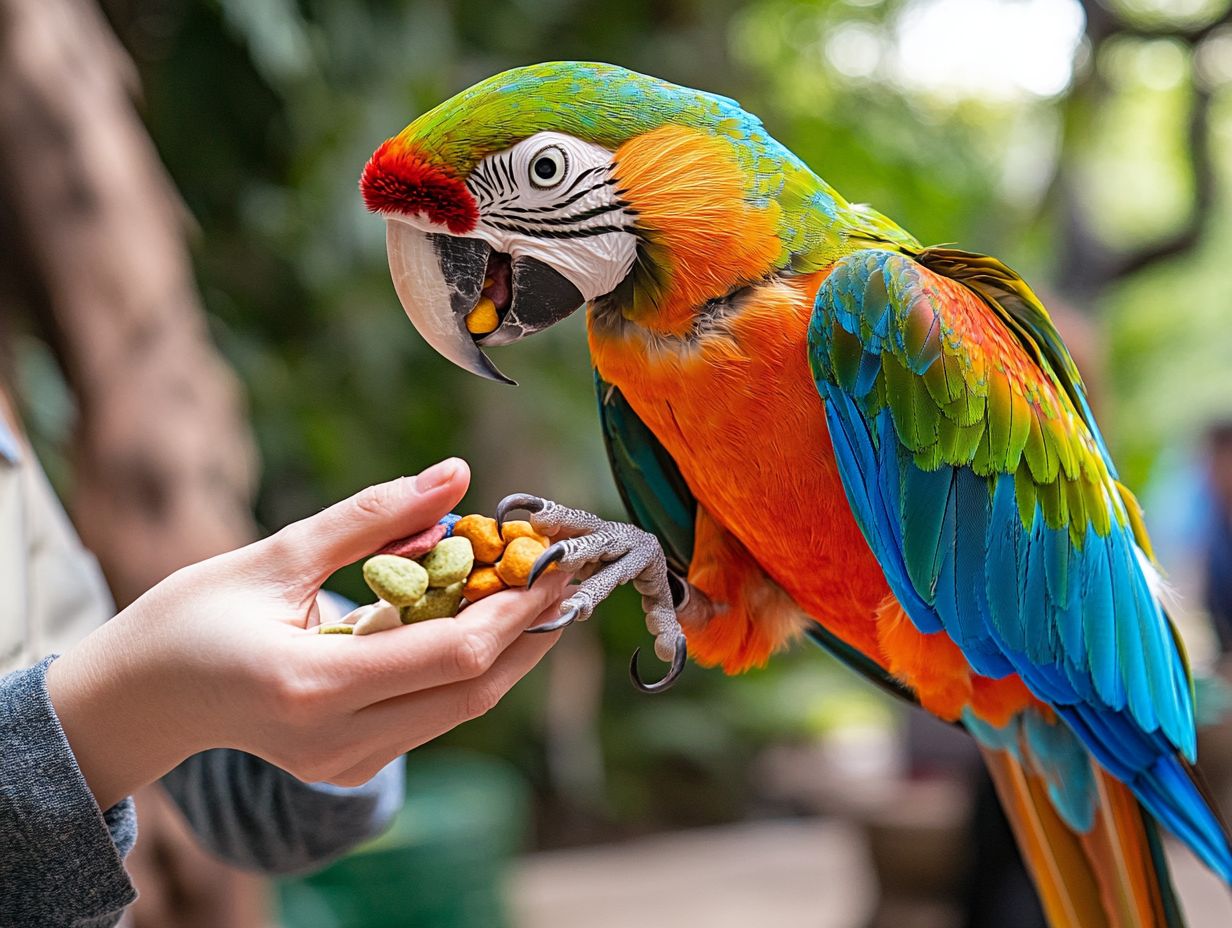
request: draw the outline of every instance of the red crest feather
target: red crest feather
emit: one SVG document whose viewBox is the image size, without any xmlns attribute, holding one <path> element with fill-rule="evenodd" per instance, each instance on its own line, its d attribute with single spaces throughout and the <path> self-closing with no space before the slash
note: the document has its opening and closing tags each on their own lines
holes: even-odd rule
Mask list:
<svg viewBox="0 0 1232 928">
<path fill-rule="evenodd" d="M 478 211 L 473 198 L 462 182 L 437 166 L 431 164 L 395 139 L 389 139 L 380 145 L 369 160 L 361 176 L 360 187 L 365 204 L 370 211 L 381 213 L 421 214 L 434 223 L 445 226 L 453 234 L 462 235 L 472 230 L 478 221 Z"/>
</svg>

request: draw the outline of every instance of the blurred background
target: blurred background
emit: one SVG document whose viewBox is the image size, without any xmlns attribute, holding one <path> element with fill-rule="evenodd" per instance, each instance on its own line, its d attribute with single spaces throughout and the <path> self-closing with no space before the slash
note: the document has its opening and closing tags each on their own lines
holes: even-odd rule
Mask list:
<svg viewBox="0 0 1232 928">
<path fill-rule="evenodd" d="M 462 511 L 489 511 L 504 493 L 526 489 L 615 516 L 620 513 L 599 437 L 580 315 L 496 360 L 523 385 L 514 391 L 458 372 L 420 341 L 398 308 L 385 263 L 383 222 L 363 211 L 355 183 L 370 151 L 421 112 L 477 80 L 508 67 L 553 58 L 601 59 L 735 97 L 852 201 L 870 202 L 922 239 L 997 254 L 1038 286 L 1078 356 L 1125 482 L 1139 493 L 1184 608 L 1181 616 L 1196 664 L 1214 670 L 1232 636 L 1232 14 L 1225 0 L 396 0 L 0 0 L 0 361 L 43 461 L 123 604 L 176 567 L 287 523 L 361 487 L 456 453 L 471 460 L 476 480 Z M 225 869 L 196 850 L 154 790 L 143 796 L 137 925 L 618 927 L 646 919 L 713 926 L 1042 926 L 964 736 L 903 710 L 807 646 L 739 679 L 691 666 L 669 696 L 641 697 L 627 683 L 628 654 L 647 640 L 634 594 L 624 590 L 587 626 L 572 628 L 544 665 L 490 714 L 411 756 L 408 806 L 389 835 L 318 875 L 270 884 Z M 1176 875 L 1194 926 L 1232 924 L 1232 901 L 1195 863 L 1180 854 Z M 1205 729 L 1203 759 L 1226 800 L 1232 756 L 1228 733 Z M 333 588 L 362 602 L 367 594 L 356 570 L 337 575 Z"/>
</svg>

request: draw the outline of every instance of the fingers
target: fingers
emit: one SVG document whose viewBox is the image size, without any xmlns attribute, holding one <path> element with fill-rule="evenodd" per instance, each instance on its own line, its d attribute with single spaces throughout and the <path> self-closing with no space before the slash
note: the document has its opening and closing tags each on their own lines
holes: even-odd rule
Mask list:
<svg viewBox="0 0 1232 928">
<path fill-rule="evenodd" d="M 548 635 L 520 636 L 501 654 L 487 671 L 478 677 L 425 691 L 392 698 L 363 709 L 354 718 L 354 734 L 357 739 L 374 738 L 384 745 L 335 782 L 364 781 L 391 759 L 438 736 L 464 722 L 479 717 L 494 708 L 510 689 L 538 663 L 560 637 L 560 632 Z M 551 614 L 550 608 L 535 618 L 546 620 Z"/>
<path fill-rule="evenodd" d="M 404 477 L 371 487 L 316 514 L 286 527 L 257 546 L 272 571 L 318 584 L 335 571 L 372 553 L 389 542 L 429 527 L 447 513 L 463 496 L 469 483 L 469 467 L 459 458 L 449 458 L 412 477 Z"/>
<path fill-rule="evenodd" d="M 338 683 L 348 702 L 358 708 L 406 694 L 482 677 L 498 662 L 504 652 L 545 612 L 555 614 L 567 578 L 563 574 L 547 577 L 532 590 L 504 590 L 464 609 L 457 617 L 416 623 L 371 635 L 330 640 L 332 636 L 315 636 L 304 644 L 316 648 L 324 664 L 319 672 Z"/>
</svg>

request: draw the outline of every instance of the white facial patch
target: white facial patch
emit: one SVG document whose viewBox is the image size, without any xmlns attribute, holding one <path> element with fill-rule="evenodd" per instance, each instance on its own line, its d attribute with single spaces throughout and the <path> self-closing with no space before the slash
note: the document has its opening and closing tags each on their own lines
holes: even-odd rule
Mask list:
<svg viewBox="0 0 1232 928">
<path fill-rule="evenodd" d="M 562 133 L 542 132 L 479 162 L 465 183 L 479 207 L 480 222 L 468 235 L 485 240 L 492 248 L 516 258 L 526 256 L 544 262 L 570 281 L 587 301 L 610 292 L 626 277 L 636 256 L 637 238 L 633 230 L 633 217 L 618 194 L 611 151 Z"/>
</svg>

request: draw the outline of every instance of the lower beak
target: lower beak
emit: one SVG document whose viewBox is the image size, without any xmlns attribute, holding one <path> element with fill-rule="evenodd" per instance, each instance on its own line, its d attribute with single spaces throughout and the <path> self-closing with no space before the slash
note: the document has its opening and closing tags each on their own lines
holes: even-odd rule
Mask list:
<svg viewBox="0 0 1232 928">
<path fill-rule="evenodd" d="M 506 306 L 499 308 L 499 325 L 492 331 L 476 336 L 467 329 L 466 318 L 480 300 L 493 251 L 483 240 L 422 231 L 398 220 L 387 220 L 387 252 L 392 278 L 401 304 L 414 327 L 437 352 L 461 368 L 485 378 L 509 384 L 515 384 L 493 364 L 480 346 L 509 344 L 552 325 L 574 312 L 585 300 L 576 287 L 548 265 L 531 257 L 516 257 L 508 269 L 510 297 Z"/>
</svg>

